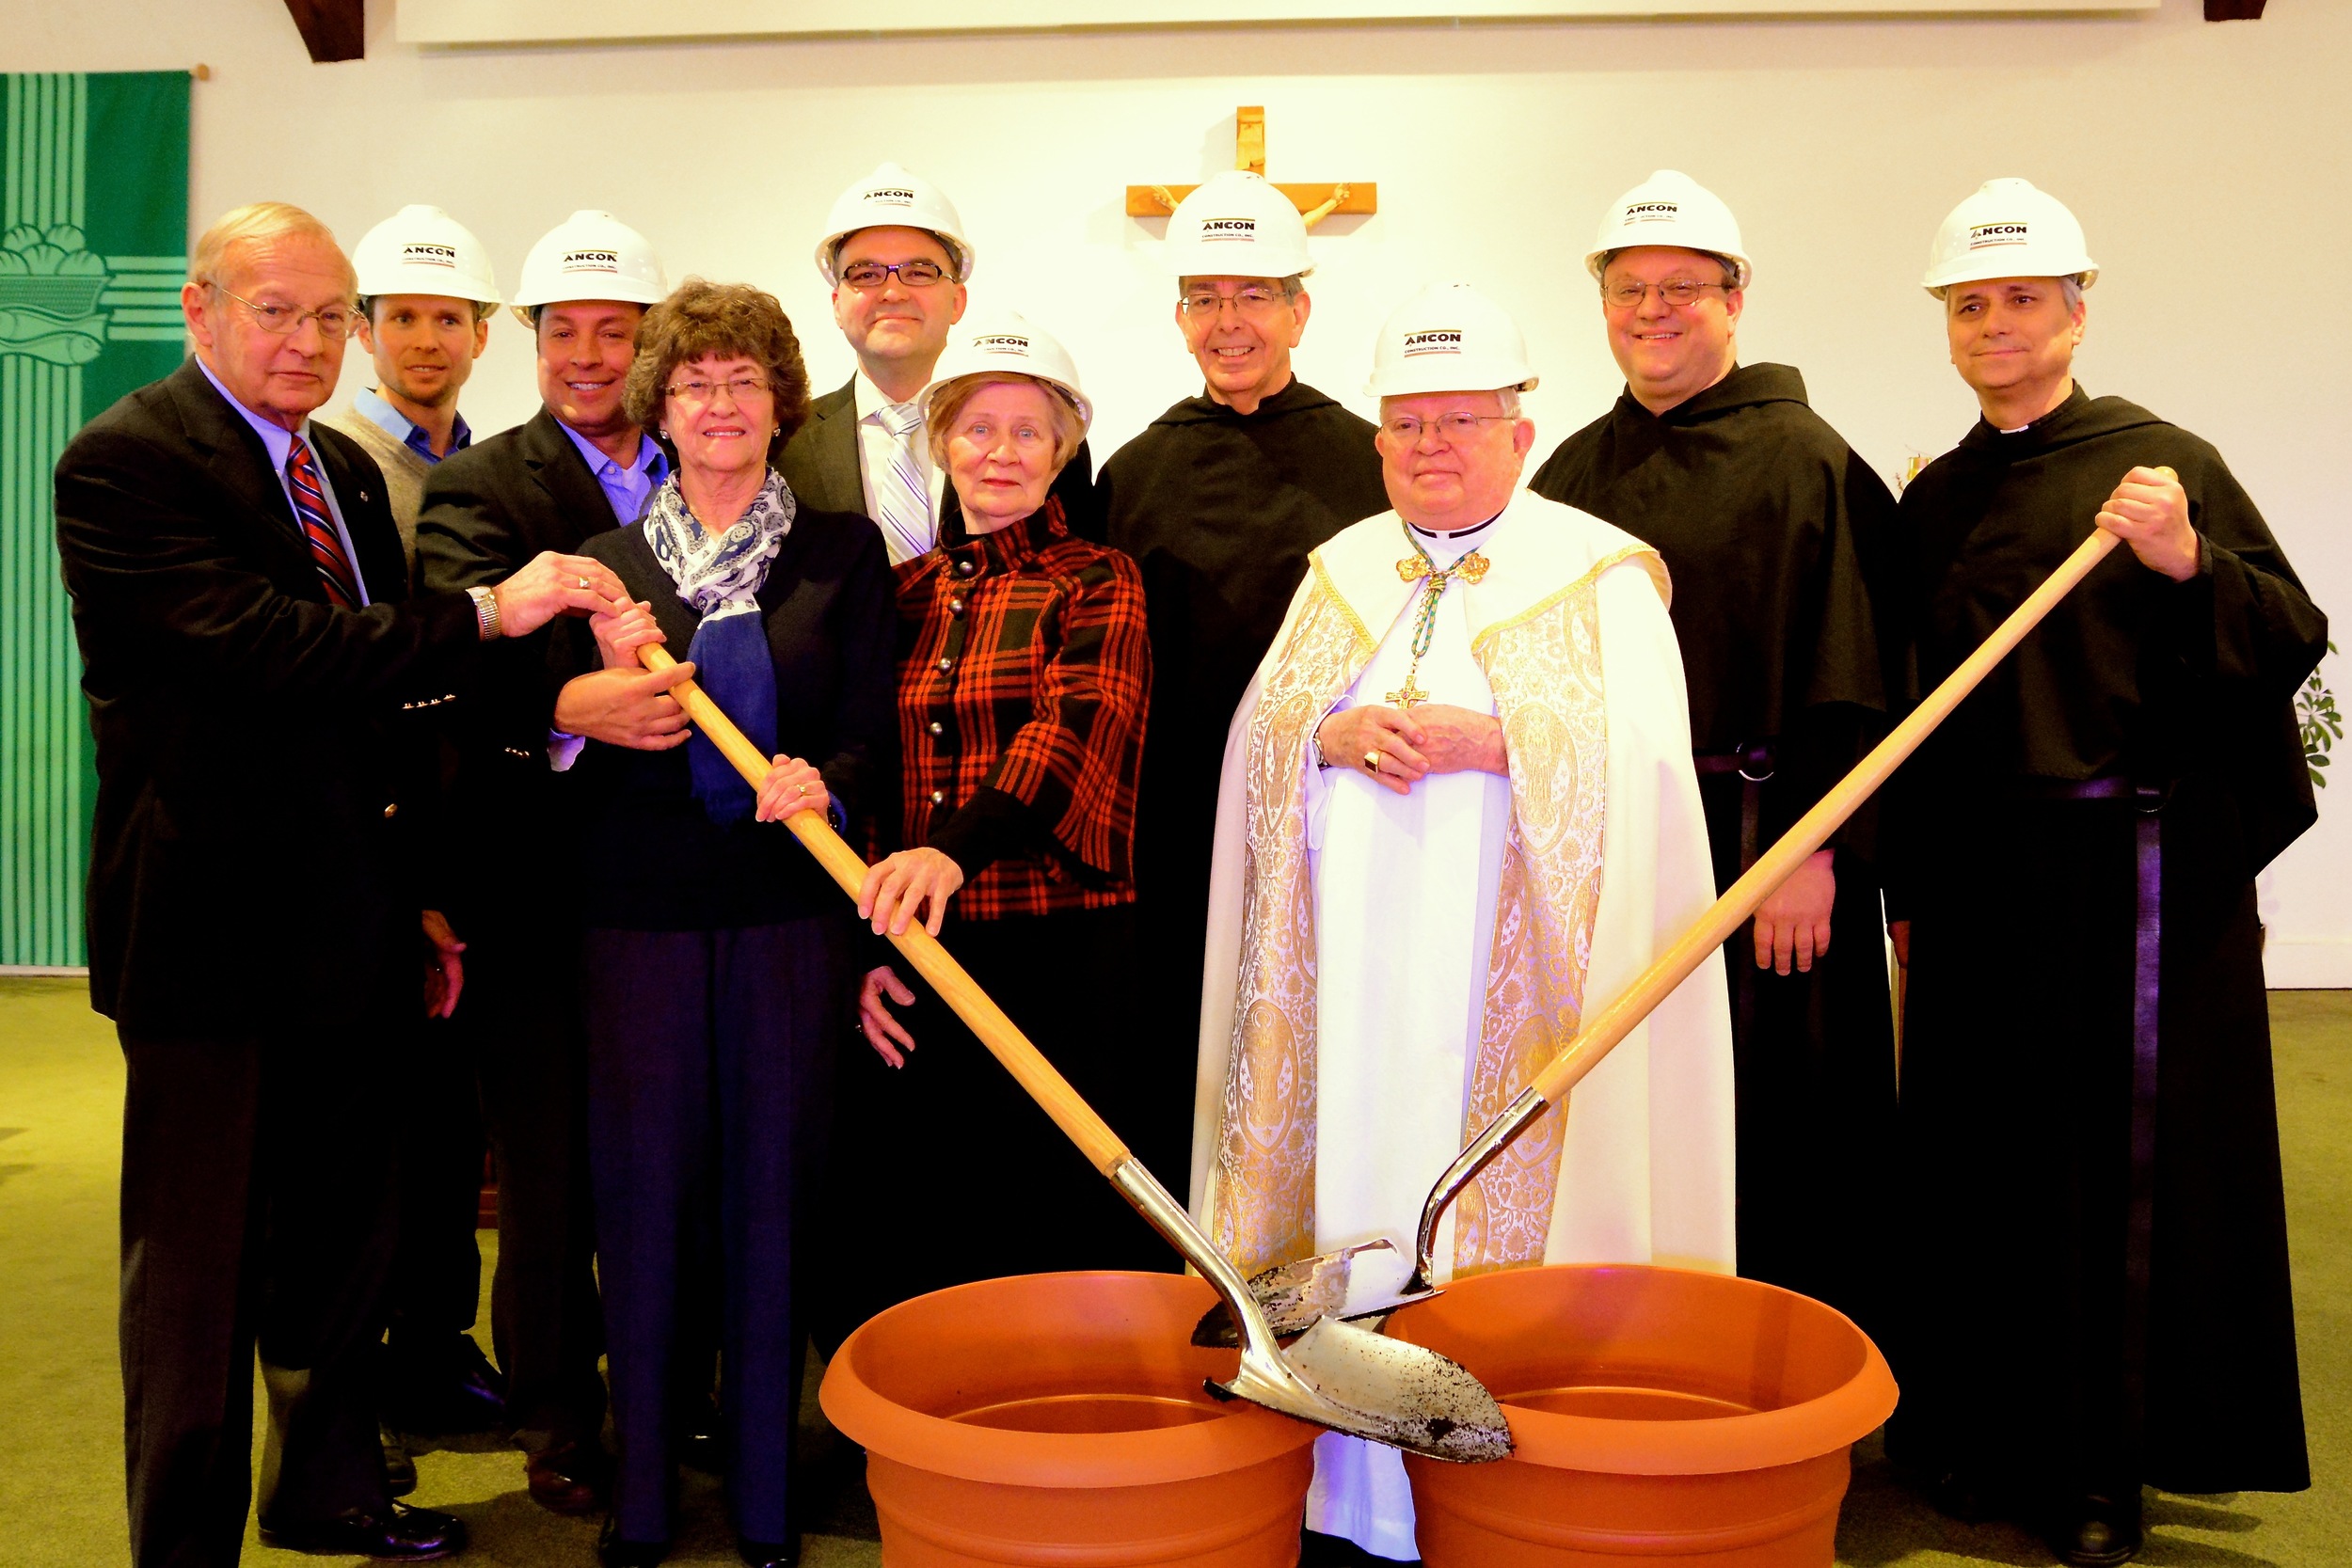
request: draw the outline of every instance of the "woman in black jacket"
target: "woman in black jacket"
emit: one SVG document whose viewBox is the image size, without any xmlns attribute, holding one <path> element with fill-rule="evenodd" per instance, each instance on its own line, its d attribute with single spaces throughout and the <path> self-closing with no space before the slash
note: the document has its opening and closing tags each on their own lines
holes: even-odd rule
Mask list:
<svg viewBox="0 0 2352 1568">
<path fill-rule="evenodd" d="M 660 1562 L 672 1536 L 676 1439 L 668 1396 L 678 1343 L 678 1278 L 689 1259 L 714 1255 L 723 1265 L 722 1430 L 730 1444 L 729 1511 L 746 1563 L 789 1562 L 797 1545 L 787 1486 L 804 1329 L 793 1304 L 807 1255 L 807 1199 L 820 1169 L 834 1062 L 852 987 L 853 908 L 776 821 L 802 809 L 822 812 L 840 827 L 861 819 L 888 755 L 893 707 L 893 581 L 879 533 L 863 516 L 801 510 L 771 461 L 806 415 L 806 379 L 796 338 L 773 297 L 751 288 L 691 279 L 646 315 L 627 391 L 630 417 L 662 434 L 675 467 L 637 524 L 596 535 L 585 547 L 617 573 L 634 602 L 587 627 L 607 665 L 635 668 L 638 645 L 662 641 L 695 665 L 699 684 L 775 762 L 756 793 L 699 732 L 670 751 L 636 752 L 590 742 L 579 762 L 588 787 L 585 964 L 591 1157 L 620 1466 L 600 1554 L 613 1568 Z"/>
</svg>

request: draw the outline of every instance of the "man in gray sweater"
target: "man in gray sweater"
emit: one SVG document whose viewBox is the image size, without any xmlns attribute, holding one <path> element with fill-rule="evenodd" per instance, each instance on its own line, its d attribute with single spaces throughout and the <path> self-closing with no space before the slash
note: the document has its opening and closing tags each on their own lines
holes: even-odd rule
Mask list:
<svg viewBox="0 0 2352 1568">
<path fill-rule="evenodd" d="M 471 433 L 458 410 L 458 397 L 486 342 L 489 318 L 501 301 L 487 253 L 473 234 L 436 206 L 411 205 L 372 229 L 354 249 L 361 312 L 358 339 L 373 359 L 377 385 L 357 393 L 352 409 L 326 420 L 359 442 L 381 467 L 413 578 L 415 559 L 415 526 L 426 475 L 443 457 L 470 444 Z"/>
</svg>

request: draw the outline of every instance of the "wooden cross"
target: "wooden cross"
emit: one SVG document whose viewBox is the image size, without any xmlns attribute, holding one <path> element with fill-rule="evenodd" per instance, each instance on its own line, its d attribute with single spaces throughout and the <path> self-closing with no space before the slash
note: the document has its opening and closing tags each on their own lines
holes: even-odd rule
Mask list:
<svg viewBox="0 0 2352 1568">
<path fill-rule="evenodd" d="M 1330 214 L 1368 214 L 1377 212 L 1375 182 L 1329 183 L 1278 183 L 1275 188 L 1293 201 L 1310 230 Z M 1235 114 L 1236 168 L 1265 174 L 1264 107 L 1239 106 Z M 1133 184 L 1126 187 L 1125 211 L 1132 217 L 1168 216 L 1195 185 Z"/>
</svg>

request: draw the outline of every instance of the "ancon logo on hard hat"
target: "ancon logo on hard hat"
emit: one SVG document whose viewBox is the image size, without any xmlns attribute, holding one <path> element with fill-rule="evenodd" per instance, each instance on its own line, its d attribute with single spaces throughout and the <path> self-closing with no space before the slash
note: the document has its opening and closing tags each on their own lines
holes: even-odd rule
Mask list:
<svg viewBox="0 0 2352 1568">
<path fill-rule="evenodd" d="M 561 264 L 561 271 L 567 273 L 576 272 L 619 272 L 619 258 L 616 251 L 599 248 L 572 250 L 564 252 Z"/>
<path fill-rule="evenodd" d="M 1679 210 L 1678 203 L 1672 201 L 1648 201 L 1629 204 L 1625 212 L 1623 222 L 1628 225 L 1645 222 L 1676 220 Z"/>
<path fill-rule="evenodd" d="M 402 245 L 401 260 L 403 265 L 425 265 L 456 268 L 457 255 L 454 246 L 426 243 L 409 243 Z"/>
<path fill-rule="evenodd" d="M 871 187 L 866 194 L 865 199 L 871 202 L 882 202 L 911 207 L 915 199 L 915 193 L 907 187 Z"/>
<path fill-rule="evenodd" d="M 1030 353 L 1031 340 L 1026 335 L 1007 333 L 978 335 L 972 343 L 977 352 L 1018 354 L 1025 356 Z"/>
<path fill-rule="evenodd" d="M 1967 247 L 1971 250 L 1994 245 L 2021 245 L 2028 243 L 2028 224 L 2022 221 L 1972 225 Z"/>
<path fill-rule="evenodd" d="M 1200 237 L 1202 241 L 1254 241 L 1257 220 L 1248 217 L 1203 219 L 1200 225 Z"/>
<path fill-rule="evenodd" d="M 1427 329 L 1407 334 L 1403 341 L 1402 355 L 1406 357 L 1431 354 L 1457 354 L 1462 352 L 1464 335 L 1460 329 Z"/>
</svg>

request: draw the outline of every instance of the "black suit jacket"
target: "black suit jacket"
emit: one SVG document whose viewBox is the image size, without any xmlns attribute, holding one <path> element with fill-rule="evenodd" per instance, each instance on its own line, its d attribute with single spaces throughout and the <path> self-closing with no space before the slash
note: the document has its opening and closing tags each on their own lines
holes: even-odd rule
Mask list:
<svg viewBox="0 0 2352 1568">
<path fill-rule="evenodd" d="M 815 764 L 845 815 L 851 843 L 865 842 L 875 808 L 895 805 L 897 610 L 894 579 L 879 532 L 862 514 L 829 513 L 801 504 L 757 594 L 776 675 L 776 737 L 779 751 Z M 645 752 L 591 741 L 574 769 L 582 794 L 582 842 L 591 846 L 599 873 L 582 888 L 578 909 L 590 925 L 645 929 L 725 928 L 853 911 L 853 907 L 790 832 L 775 824 L 714 825 L 692 796 L 689 747 Z M 650 603 L 672 653 L 685 658 L 702 617 L 683 600 L 640 529 L 594 537 L 583 550 L 614 568 L 634 598 Z M 561 629 L 584 661 L 597 657 L 589 626 L 575 619 Z"/>
<path fill-rule="evenodd" d="M 560 618 L 529 637 L 504 640 L 487 653 L 482 699 L 450 723 L 449 807 L 437 862 L 450 911 L 461 937 L 486 925 L 537 926 L 568 907 L 576 895 L 577 863 L 558 860 L 539 864 L 529 879 L 485 881 L 480 870 L 524 847 L 563 836 L 576 817 L 568 778 L 550 769 L 547 750 L 557 695 L 565 681 L 594 666 L 579 661 Z M 557 418 L 544 406 L 531 420 L 446 457 L 426 478 L 416 531 L 419 582 L 427 592 L 495 585 L 547 550 L 579 554 L 589 538 L 617 526 L 603 489 Z"/>
<path fill-rule="evenodd" d="M 851 381 L 812 402 L 808 420 L 787 443 L 777 466 L 799 501 L 818 509 L 865 515 L 866 503 L 857 443 L 853 373 Z M 1051 493 L 1062 500 L 1066 523 L 1073 534 L 1100 544 L 1104 539 L 1102 521 L 1095 504 L 1090 449 L 1085 441 L 1056 478 Z M 946 516 L 961 516 L 958 497 L 951 483 L 944 490 L 942 530 L 945 533 Z"/>
<path fill-rule="evenodd" d="M 91 711 L 98 784 L 87 899 L 92 1005 L 129 1030 L 153 1035 L 245 1035 L 298 1023 L 330 1044 L 339 1026 L 418 1005 L 419 894 L 405 840 L 426 788 L 421 760 L 440 707 L 469 688 L 482 664 L 474 607 L 463 594 L 408 595 L 405 563 L 377 465 L 350 438 L 314 422 L 310 436 L 340 506 L 372 604 L 358 611 L 332 608 L 261 438 L 192 361 L 98 415 L 69 445 L 55 470 L 57 538 Z"/>
</svg>

